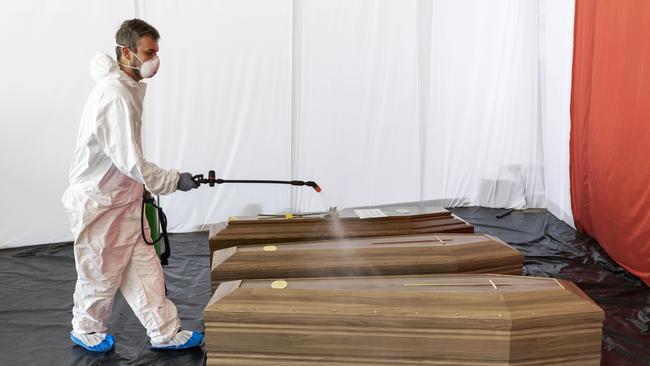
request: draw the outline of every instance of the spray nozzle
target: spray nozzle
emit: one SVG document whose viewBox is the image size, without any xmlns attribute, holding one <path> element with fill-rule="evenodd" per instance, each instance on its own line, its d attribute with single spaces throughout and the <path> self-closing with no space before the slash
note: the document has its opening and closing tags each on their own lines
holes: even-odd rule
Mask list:
<svg viewBox="0 0 650 366">
<path fill-rule="evenodd" d="M 308 181 L 304 183 L 306 184 L 304 185 L 312 187 L 315 191 L 319 193 L 321 192 L 321 188 L 315 182 L 311 181 Z"/>
</svg>

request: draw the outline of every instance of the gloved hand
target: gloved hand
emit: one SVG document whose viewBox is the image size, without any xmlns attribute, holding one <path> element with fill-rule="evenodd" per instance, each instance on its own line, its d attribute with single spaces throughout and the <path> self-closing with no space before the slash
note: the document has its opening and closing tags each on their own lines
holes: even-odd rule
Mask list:
<svg viewBox="0 0 650 366">
<path fill-rule="evenodd" d="M 181 173 L 177 184 L 177 189 L 181 191 L 188 191 L 199 187 L 199 185 L 194 182 L 190 173 L 186 172 L 185 173 Z"/>
</svg>

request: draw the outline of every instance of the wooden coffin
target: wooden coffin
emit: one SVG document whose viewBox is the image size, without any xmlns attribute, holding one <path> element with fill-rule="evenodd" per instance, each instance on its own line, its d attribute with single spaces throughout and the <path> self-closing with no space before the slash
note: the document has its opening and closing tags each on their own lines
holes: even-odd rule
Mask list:
<svg viewBox="0 0 650 366">
<path fill-rule="evenodd" d="M 211 273 L 213 289 L 221 282 L 243 279 L 266 279 L 285 278 L 375 276 L 469 273 L 489 273 L 522 275 L 523 255 L 499 239 L 483 234 L 428 234 L 425 235 L 370 238 L 364 239 L 344 239 L 318 242 L 232 247 L 215 251 L 212 263 Z"/>
<path fill-rule="evenodd" d="M 388 277 L 234 281 L 221 284 L 205 310 L 207 365 L 214 365 L 375 365 L 496 366 L 511 365 L 528 366 L 555 365 L 560 366 L 599 365 L 603 311 L 572 283 L 555 279 L 498 275 L 477 274 L 406 277 Z"/>
<path fill-rule="evenodd" d="M 454 216 L 447 210 L 440 208 L 410 208 L 401 208 L 381 209 L 388 216 L 375 218 L 361 219 L 345 210 L 341 216 L 292 218 L 287 219 L 250 217 L 244 218 L 232 218 L 218 231 L 210 239 L 211 256 L 214 251 L 229 247 L 260 244 L 325 240 L 340 238 L 357 238 L 383 236 L 410 235 L 433 233 L 470 233 L 474 231 L 473 226 Z"/>
</svg>

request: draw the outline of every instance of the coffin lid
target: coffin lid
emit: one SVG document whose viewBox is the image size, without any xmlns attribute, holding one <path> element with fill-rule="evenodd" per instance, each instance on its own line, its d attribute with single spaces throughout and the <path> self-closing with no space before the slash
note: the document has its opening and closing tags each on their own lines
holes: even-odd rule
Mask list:
<svg viewBox="0 0 650 366">
<path fill-rule="evenodd" d="M 399 219 L 412 220 L 431 218 L 457 217 L 442 207 L 427 207 L 405 206 L 401 207 L 379 208 L 387 217 L 369 218 L 362 220 L 366 222 L 373 222 Z M 262 224 L 275 224 L 283 222 L 288 223 L 297 223 L 320 222 L 333 219 L 331 217 L 315 216 L 298 217 L 294 216 L 290 218 L 284 217 L 239 216 L 234 216 L 229 218 L 228 223 L 233 225 Z M 338 212 L 339 220 L 346 221 L 356 221 L 360 220 L 353 209 L 345 209 Z"/>
<path fill-rule="evenodd" d="M 602 317 L 602 310 L 572 283 L 558 279 L 501 275 L 462 275 L 408 276 L 375 277 L 257 280 L 232 281 L 221 284 L 206 308 L 206 321 L 213 315 L 220 313 L 244 313 L 273 316 L 290 315 L 334 316 L 341 317 L 385 317 L 445 319 L 478 319 L 511 321 L 517 319 L 549 317 L 589 313 Z"/>
<path fill-rule="evenodd" d="M 441 233 L 439 234 L 428 234 L 365 238 L 345 238 L 329 240 L 302 242 L 252 245 L 248 245 L 238 248 L 238 251 L 245 252 L 252 252 L 265 251 L 270 253 L 286 250 L 339 249 L 380 248 L 400 248 L 405 246 L 412 247 L 439 247 L 481 243 L 486 241 L 497 242 L 508 248 L 513 249 L 500 239 L 484 234 L 465 234 Z M 276 250 L 269 250 L 269 246 L 274 246 Z"/>
</svg>

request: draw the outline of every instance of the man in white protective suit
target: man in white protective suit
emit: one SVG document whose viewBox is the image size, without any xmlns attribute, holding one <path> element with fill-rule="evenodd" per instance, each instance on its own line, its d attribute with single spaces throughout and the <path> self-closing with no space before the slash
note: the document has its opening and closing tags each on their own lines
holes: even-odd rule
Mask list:
<svg viewBox="0 0 650 366">
<path fill-rule="evenodd" d="M 70 185 L 64 194 L 63 201 L 70 218 L 72 230 L 75 237 L 74 250 L 76 268 L 78 276 L 75 289 L 71 338 L 74 343 L 90 351 L 103 352 L 112 350 L 115 338 L 108 332 L 107 324 L 118 288 L 147 331 L 152 347 L 158 349 L 184 349 L 202 345 L 204 334 L 180 329 L 180 322 L 175 305 L 166 297 L 162 267 L 153 246 L 146 244 L 141 233 L 141 206 L 144 187 L 154 195 L 166 195 L 178 190 L 187 191 L 198 187 L 191 174 L 163 169 L 144 159 L 141 144 L 141 118 L 146 86 L 141 80 L 155 75 L 159 67 L 158 50 L 159 32 L 153 27 L 139 18 L 123 22 L 116 34 L 116 61 L 104 54 L 96 55 L 90 65 L 91 74 L 96 83 L 84 107 L 70 174 Z"/>
</svg>

